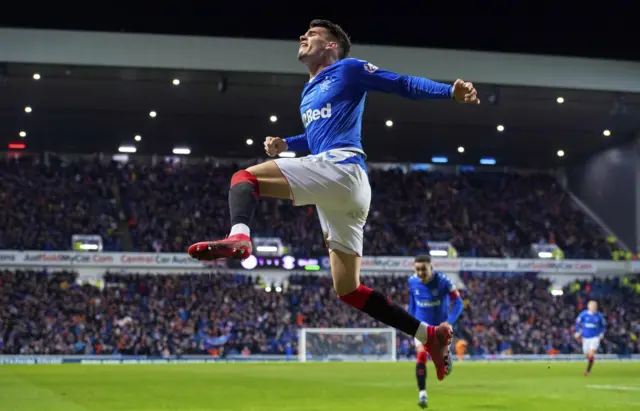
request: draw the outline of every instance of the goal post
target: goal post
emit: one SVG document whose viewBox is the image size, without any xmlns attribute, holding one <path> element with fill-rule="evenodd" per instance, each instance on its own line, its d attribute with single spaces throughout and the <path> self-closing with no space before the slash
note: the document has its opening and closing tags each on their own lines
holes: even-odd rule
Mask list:
<svg viewBox="0 0 640 411">
<path fill-rule="evenodd" d="M 365 361 L 388 362 L 395 362 L 397 357 L 396 340 L 397 331 L 393 328 L 303 328 L 299 330 L 298 355 L 300 362 L 317 361 L 341 361 L 360 362 Z"/>
</svg>

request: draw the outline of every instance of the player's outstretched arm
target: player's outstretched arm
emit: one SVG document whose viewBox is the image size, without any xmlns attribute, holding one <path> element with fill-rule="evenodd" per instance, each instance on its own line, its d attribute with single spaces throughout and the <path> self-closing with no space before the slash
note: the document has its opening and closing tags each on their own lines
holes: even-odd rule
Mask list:
<svg viewBox="0 0 640 411">
<path fill-rule="evenodd" d="M 451 85 L 436 82 L 426 78 L 400 74 L 381 69 L 367 61 L 355 59 L 346 59 L 344 63 L 349 74 L 350 79 L 360 85 L 364 91 L 378 91 L 396 94 L 404 97 L 418 100 L 427 99 L 453 99 L 458 102 L 465 103 L 479 104 L 481 100 L 477 99 L 477 92 L 471 83 L 459 79 Z"/>
</svg>

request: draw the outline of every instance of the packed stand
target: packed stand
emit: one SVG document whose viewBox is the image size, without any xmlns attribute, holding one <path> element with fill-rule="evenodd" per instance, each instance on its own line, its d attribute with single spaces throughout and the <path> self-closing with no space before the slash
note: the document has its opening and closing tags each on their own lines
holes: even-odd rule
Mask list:
<svg viewBox="0 0 640 411">
<path fill-rule="evenodd" d="M 427 251 L 427 241 L 451 241 L 461 256 L 522 258 L 531 256 L 531 243 L 557 243 L 565 252 L 565 258 L 611 259 L 611 250 L 601 230 L 573 205 L 572 201 L 552 177 L 539 174 L 528 176 L 505 173 L 463 173 L 458 175 L 419 171 L 406 173 L 400 170 L 381 170 L 373 168 L 369 172 L 374 195 L 366 228 L 364 248 L 368 255 L 412 255 Z M 148 166 L 130 166 L 123 192 L 132 215 L 132 230 L 136 247 L 142 251 L 166 251 L 183 252 L 191 243 L 207 239 L 223 238 L 229 230 L 229 222 L 227 198 L 230 177 L 237 168 L 217 166 L 211 163 L 186 165 L 179 164 Z M 261 201 L 251 231 L 257 235 L 281 237 L 294 248 L 290 251 L 301 256 L 317 255 L 323 251 L 321 228 L 312 207 L 291 207 L 289 202 L 266 199 Z"/>
<path fill-rule="evenodd" d="M 188 275 L 106 275 L 104 288 L 76 284 L 74 273 L 17 272 L 1 271 L 0 276 L 0 354 L 119 354 L 159 356 L 201 354 L 218 356 L 258 354 L 296 355 L 298 340 L 297 331 L 300 327 L 361 328 L 381 327 L 380 323 L 336 299 L 329 276 L 292 276 L 282 292 L 266 292 L 266 285 L 250 276 L 222 274 Z M 640 353 L 640 295 L 636 289 L 618 280 L 571 284 L 562 297 L 551 297 L 548 282 L 539 278 L 515 277 L 498 278 L 464 274 L 466 289 L 462 291 L 465 307 L 463 314 L 454 327 L 457 338 L 468 341 L 467 353 L 472 355 L 495 354 L 528 354 L 581 353 L 581 345 L 573 338 L 575 318 L 591 297 L 598 301 L 609 324 L 600 352 L 623 354 Z M 383 291 L 399 304 L 408 305 L 409 296 L 406 277 L 381 276 L 364 278 L 364 283 Z M 415 352 L 412 338 L 398 333 L 397 349 L 400 356 L 412 356 Z M 387 352 L 383 341 L 372 339 L 364 354 L 378 355 Z M 324 354 L 328 347 L 310 347 L 311 352 Z M 356 352 L 348 343 L 343 347 Z"/>
<path fill-rule="evenodd" d="M 46 163 L 38 156 L 3 160 L 0 164 L 0 198 L 3 206 L 0 212 L 0 249 L 69 250 L 71 234 L 100 234 L 107 250 L 122 250 L 121 239 L 116 233 L 119 221 L 128 221 L 130 230 L 123 229 L 131 238 L 134 251 L 169 252 L 184 252 L 190 244 L 207 239 L 222 239 L 229 231 L 229 214 L 227 201 L 229 181 L 238 166 L 206 162 L 185 164 L 180 162 L 132 163 L 101 162 L 96 159 L 65 161 L 51 155 Z M 611 248 L 600 229 L 575 208 L 571 200 L 552 177 L 539 174 L 527 176 L 505 173 L 468 172 L 455 174 L 421 171 L 381 170 L 370 166 L 370 177 L 373 193 L 368 223 L 365 227 L 364 250 L 369 255 L 413 255 L 427 250 L 426 241 L 451 241 L 462 257 L 529 257 L 531 243 L 557 243 L 567 258 L 611 259 Z M 280 237 L 291 246 L 290 253 L 303 257 L 323 255 L 323 235 L 313 207 L 291 207 L 289 201 L 266 199 L 260 202 L 251 230 L 256 235 Z"/>
<path fill-rule="evenodd" d="M 0 352 L 7 354 L 115 354 L 159 356 L 195 354 L 241 354 L 243 350 L 255 353 L 286 353 L 294 331 L 294 323 L 284 294 L 263 292 L 251 277 L 240 275 L 193 275 L 177 276 L 128 275 L 122 276 L 106 275 L 104 289 L 88 285 L 81 286 L 75 283 L 76 274 L 70 273 L 47 274 L 43 272 L 6 272 L 0 272 Z"/>
<path fill-rule="evenodd" d="M 68 162 L 56 157 L 34 157 L 4 158 L 0 160 L 0 249 L 37 250 L 70 250 L 71 240 L 73 234 L 98 234 L 103 238 L 104 250 L 120 250 L 120 242 L 116 232 L 119 218 L 125 218 L 119 212 L 113 188 L 117 186 L 114 172 L 117 167 L 114 163 L 104 163 L 97 161 L 78 161 Z"/>
<path fill-rule="evenodd" d="M 573 284 L 564 289 L 563 296 L 554 296 L 550 293 L 551 283 L 547 280 L 533 276 L 506 277 L 502 278 L 484 276 L 467 272 L 463 276 L 466 287 L 465 294 L 465 309 L 456 327 L 457 334 L 468 341 L 468 353 L 473 355 L 494 354 L 562 354 L 581 353 L 581 344 L 574 338 L 576 317 L 586 306 L 589 299 L 596 300 L 607 321 L 607 331 L 601 345 L 600 352 L 615 354 L 640 354 L 640 294 L 623 285 L 620 279 Z"/>
<path fill-rule="evenodd" d="M 526 258 L 531 256 L 531 243 L 556 243 L 565 253 L 565 258 L 610 259 L 611 251 L 602 231 L 576 208 L 570 198 L 552 177 L 540 174 L 526 176 L 508 173 L 466 172 L 457 175 L 418 171 L 406 173 L 399 170 L 372 170 L 370 174 L 373 193 L 373 200 L 365 233 L 365 249 L 369 255 L 414 255 L 427 251 L 426 241 L 450 241 L 461 256 Z"/>
</svg>

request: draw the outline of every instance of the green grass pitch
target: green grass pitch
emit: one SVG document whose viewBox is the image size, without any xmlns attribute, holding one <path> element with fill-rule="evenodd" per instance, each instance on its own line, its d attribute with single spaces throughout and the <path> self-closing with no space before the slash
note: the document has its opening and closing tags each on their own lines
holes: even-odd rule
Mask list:
<svg viewBox="0 0 640 411">
<path fill-rule="evenodd" d="M 292 363 L 241 364 L 150 365 L 72 365 L 0 366 L 0 411 L 155 411 L 160 410 L 183 411 L 355 411 L 418 410 L 414 363 Z M 431 410 L 593 411 L 640 410 L 640 363 L 596 362 L 591 376 L 583 377 L 584 363 L 472 363 L 456 363 L 453 373 L 444 383 L 436 381 L 433 366 L 429 363 L 427 388 Z"/>
</svg>

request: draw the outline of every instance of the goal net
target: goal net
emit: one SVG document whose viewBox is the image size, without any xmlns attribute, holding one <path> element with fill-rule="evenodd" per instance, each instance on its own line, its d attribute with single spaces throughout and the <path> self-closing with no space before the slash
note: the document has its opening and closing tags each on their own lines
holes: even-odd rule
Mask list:
<svg viewBox="0 0 640 411">
<path fill-rule="evenodd" d="M 396 361 L 396 330 L 392 328 L 304 328 L 300 330 L 298 351 L 300 362 L 315 361 Z"/>
</svg>

